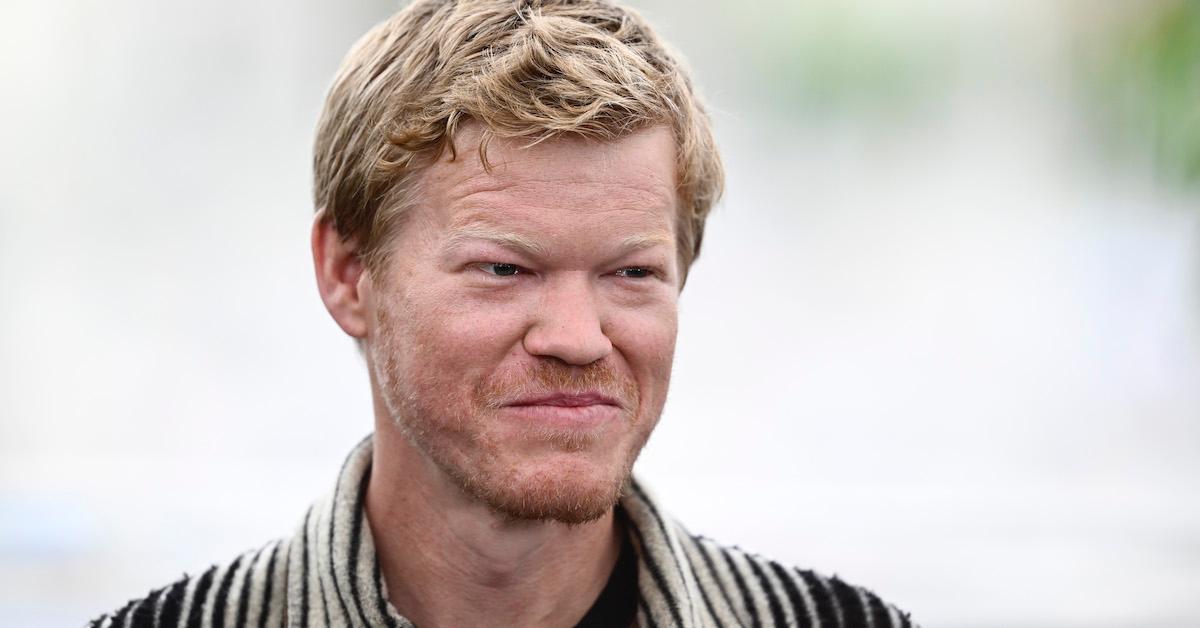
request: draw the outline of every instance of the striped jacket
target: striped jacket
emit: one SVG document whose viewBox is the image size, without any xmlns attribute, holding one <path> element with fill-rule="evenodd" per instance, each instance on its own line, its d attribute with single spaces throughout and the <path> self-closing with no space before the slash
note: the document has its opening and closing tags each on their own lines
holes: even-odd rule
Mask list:
<svg viewBox="0 0 1200 628">
<path fill-rule="evenodd" d="M 243 554 L 230 562 L 181 579 L 92 622 L 93 627 L 159 628 L 288 627 L 412 627 L 389 602 L 363 506 L 371 464 L 371 438 L 367 438 L 346 459 L 332 494 L 313 505 L 294 535 Z M 909 617 L 864 589 L 808 571 L 799 570 L 693 535 L 663 514 L 644 488 L 635 481 L 621 503 L 638 561 L 639 606 L 636 625 L 654 627 L 718 627 L 785 626 L 897 628 L 911 626 Z"/>
</svg>

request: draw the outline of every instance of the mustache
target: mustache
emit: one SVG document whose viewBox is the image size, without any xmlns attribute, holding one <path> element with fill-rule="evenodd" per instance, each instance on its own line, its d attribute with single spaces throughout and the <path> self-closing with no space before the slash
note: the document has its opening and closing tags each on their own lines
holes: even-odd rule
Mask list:
<svg viewBox="0 0 1200 628">
<path fill-rule="evenodd" d="M 557 393 L 576 394 L 597 393 L 616 399 L 625 410 L 633 411 L 638 407 L 639 395 L 636 383 L 608 362 L 596 362 L 583 366 L 572 366 L 558 360 L 541 360 L 520 371 L 501 375 L 483 380 L 476 388 L 476 400 L 485 408 L 498 409 L 519 399 Z"/>
</svg>

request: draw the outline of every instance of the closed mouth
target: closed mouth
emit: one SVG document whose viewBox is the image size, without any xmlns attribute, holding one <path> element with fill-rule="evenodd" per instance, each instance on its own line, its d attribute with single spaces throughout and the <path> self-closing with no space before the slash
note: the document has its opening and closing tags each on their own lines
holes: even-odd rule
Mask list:
<svg viewBox="0 0 1200 628">
<path fill-rule="evenodd" d="M 575 407 L 602 405 L 621 407 L 621 403 L 612 397 L 598 392 L 557 392 L 548 394 L 526 397 L 517 400 L 504 405 L 511 407 L 532 406 Z"/>
</svg>

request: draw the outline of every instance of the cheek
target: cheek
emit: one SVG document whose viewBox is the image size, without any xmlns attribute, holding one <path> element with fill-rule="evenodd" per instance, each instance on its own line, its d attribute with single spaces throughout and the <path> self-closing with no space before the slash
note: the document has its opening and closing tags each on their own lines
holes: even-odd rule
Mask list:
<svg viewBox="0 0 1200 628">
<path fill-rule="evenodd" d="M 466 298 L 459 291 L 432 292 L 412 300 L 414 321 L 413 334 L 422 345 L 425 356 L 447 368 L 458 369 L 460 373 L 476 373 L 490 370 L 509 352 L 518 347 L 525 327 L 526 309 L 518 307 L 503 307 Z"/>
<path fill-rule="evenodd" d="M 668 383 L 672 366 L 677 332 L 677 310 L 672 304 L 651 309 L 623 312 L 612 320 L 610 337 L 638 378 L 641 386 L 653 390 L 660 387 L 664 389 Z"/>
</svg>

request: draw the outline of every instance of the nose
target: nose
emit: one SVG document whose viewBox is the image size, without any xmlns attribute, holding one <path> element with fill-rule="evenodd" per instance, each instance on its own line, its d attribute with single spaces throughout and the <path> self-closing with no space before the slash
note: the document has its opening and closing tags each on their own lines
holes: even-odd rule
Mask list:
<svg viewBox="0 0 1200 628">
<path fill-rule="evenodd" d="M 584 366 L 602 359 L 612 353 L 612 343 L 604 331 L 601 312 L 589 277 L 581 273 L 582 276 L 559 277 L 559 281 L 549 282 L 545 285 L 531 324 L 523 340 L 524 348 L 529 354 L 540 357 L 552 357 L 574 366 Z"/>
</svg>

